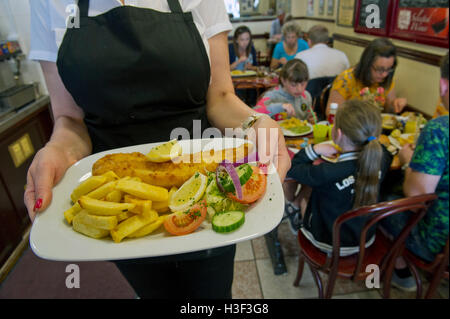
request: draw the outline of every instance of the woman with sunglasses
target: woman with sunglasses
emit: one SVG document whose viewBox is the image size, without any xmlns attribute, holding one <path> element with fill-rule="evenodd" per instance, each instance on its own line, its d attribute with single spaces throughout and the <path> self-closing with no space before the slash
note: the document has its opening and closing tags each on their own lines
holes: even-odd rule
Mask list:
<svg viewBox="0 0 450 319">
<path fill-rule="evenodd" d="M 370 99 L 374 101 L 382 108 L 384 112 L 393 113 L 400 113 L 407 104 L 406 98 L 398 98 L 395 93 L 394 74 L 397 63 L 396 48 L 390 40 L 384 38 L 380 38 L 374 40 L 366 47 L 361 56 L 359 63 L 354 67 L 348 69 L 337 76 L 333 83 L 328 100 L 326 113 L 328 116 L 330 104 L 335 103 L 341 105 L 344 101 L 355 98 L 362 99 Z"/>
</svg>

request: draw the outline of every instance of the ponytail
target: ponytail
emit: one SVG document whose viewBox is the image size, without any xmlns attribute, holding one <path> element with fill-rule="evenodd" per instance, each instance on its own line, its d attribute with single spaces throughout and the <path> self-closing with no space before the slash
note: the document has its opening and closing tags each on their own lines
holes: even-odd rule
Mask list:
<svg viewBox="0 0 450 319">
<path fill-rule="evenodd" d="M 383 154 L 381 145 L 378 138 L 381 133 L 381 114 L 375 105 L 367 101 L 354 100 L 345 101 L 337 112 L 336 117 L 335 124 L 351 142 L 358 148 L 360 148 L 360 152 L 357 164 L 357 171 L 355 179 L 355 195 L 353 208 L 374 204 L 378 201 L 381 162 Z"/>
<path fill-rule="evenodd" d="M 382 149 L 379 141 L 375 139 L 366 143 L 362 148 L 358 160 L 357 176 L 355 183 L 355 199 L 353 208 L 357 208 L 362 206 L 369 205 L 376 203 L 378 199 L 379 184 L 382 155 Z"/>
</svg>

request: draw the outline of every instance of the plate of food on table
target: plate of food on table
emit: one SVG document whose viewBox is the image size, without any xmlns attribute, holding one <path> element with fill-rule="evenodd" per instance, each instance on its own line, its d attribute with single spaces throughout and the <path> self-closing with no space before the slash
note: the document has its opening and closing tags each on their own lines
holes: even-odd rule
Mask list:
<svg viewBox="0 0 450 319">
<path fill-rule="evenodd" d="M 35 254 L 45 259 L 64 261 L 85 261 L 130 259 L 170 255 L 220 247 L 262 236 L 278 225 L 283 215 L 284 199 L 281 182 L 272 163 L 268 166 L 259 163 L 255 147 L 250 141 L 236 138 L 215 138 L 211 139 L 177 140 L 119 148 L 91 155 L 72 165 L 54 189 L 52 202 L 48 208 L 37 215 L 30 232 L 30 245 Z"/>
<path fill-rule="evenodd" d="M 408 112 L 404 112 L 400 115 L 382 113 L 382 126 L 386 134 L 382 134 L 380 137 L 380 141 L 392 154 L 396 154 L 405 144 L 415 144 L 422 128 L 424 127 L 427 122 L 421 113 Z"/>
<path fill-rule="evenodd" d="M 245 77 L 256 76 L 257 74 L 257 72 L 252 70 L 234 70 L 232 71 L 231 72 L 231 76 L 234 77 Z"/>
<path fill-rule="evenodd" d="M 312 133 L 313 131 L 313 126 L 306 120 L 300 120 L 296 117 L 292 117 L 287 119 L 279 121 L 278 122 L 282 129 L 284 136 L 289 137 L 298 137 L 308 135 Z"/>
</svg>

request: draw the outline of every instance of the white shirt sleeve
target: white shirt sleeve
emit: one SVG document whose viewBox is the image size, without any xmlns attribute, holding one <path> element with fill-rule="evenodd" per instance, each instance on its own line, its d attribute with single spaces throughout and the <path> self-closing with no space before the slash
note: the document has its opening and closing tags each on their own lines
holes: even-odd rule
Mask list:
<svg viewBox="0 0 450 319">
<path fill-rule="evenodd" d="M 30 29 L 30 48 L 29 59 L 34 60 L 42 60 L 56 62 L 58 50 L 55 38 L 55 33 L 52 29 L 51 24 L 49 1 L 47 0 L 29 0 L 31 17 Z"/>
<path fill-rule="evenodd" d="M 211 38 L 215 35 L 225 31 L 231 31 L 232 27 L 229 17 L 226 11 L 225 2 L 222 0 L 203 0 L 196 9 L 197 13 L 201 16 L 204 24 L 205 30 L 205 35 L 207 39 Z"/>
</svg>

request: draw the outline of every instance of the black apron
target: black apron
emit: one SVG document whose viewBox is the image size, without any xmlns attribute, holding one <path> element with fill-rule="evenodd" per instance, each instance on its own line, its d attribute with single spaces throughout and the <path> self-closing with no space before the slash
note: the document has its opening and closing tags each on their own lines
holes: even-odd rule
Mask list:
<svg viewBox="0 0 450 319">
<path fill-rule="evenodd" d="M 210 79 L 210 69 L 208 57 L 201 37 L 193 21 L 191 12 L 183 13 L 178 0 L 168 0 L 171 13 L 165 13 L 150 9 L 122 6 L 114 8 L 98 16 L 88 17 L 89 0 L 79 0 L 80 27 L 67 30 L 58 53 L 57 65 L 60 76 L 66 88 L 85 113 L 85 120 L 93 145 L 93 153 L 119 147 L 169 140 L 172 128 L 186 128 L 193 137 L 193 119 L 201 120 L 203 130 L 209 126 L 206 116 L 206 96 Z"/>
<path fill-rule="evenodd" d="M 208 57 L 202 40 L 190 12 L 183 13 L 178 0 L 168 0 L 171 13 L 164 13 L 150 9 L 122 6 L 114 8 L 98 16 L 88 17 L 89 0 L 79 0 L 80 27 L 67 30 L 58 53 L 57 65 L 59 74 L 66 88 L 85 113 L 85 123 L 92 141 L 94 153 L 114 148 L 168 140 L 173 128 L 186 128 L 193 139 L 193 120 L 201 120 L 201 132 L 209 126 L 206 115 L 206 97 L 210 79 L 210 69 Z M 160 290 L 163 284 L 155 286 L 154 275 L 147 283 L 145 276 L 153 271 L 161 273 L 161 269 L 182 269 L 192 273 L 204 267 L 204 272 L 217 268 L 203 287 L 187 282 L 178 281 L 174 283 L 187 290 L 180 290 L 181 296 L 185 292 L 188 296 L 197 293 L 201 298 L 231 296 L 235 245 L 224 247 L 170 256 L 133 260 L 115 261 L 116 264 L 141 297 L 151 297 L 164 295 Z M 172 280 L 173 272 L 166 277 L 161 274 L 161 280 Z"/>
</svg>

